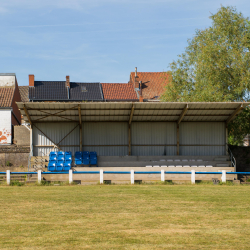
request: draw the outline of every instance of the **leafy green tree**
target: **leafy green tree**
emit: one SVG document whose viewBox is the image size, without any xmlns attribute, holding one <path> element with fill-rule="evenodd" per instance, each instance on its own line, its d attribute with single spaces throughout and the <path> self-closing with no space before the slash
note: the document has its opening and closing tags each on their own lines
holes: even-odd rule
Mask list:
<svg viewBox="0 0 250 250">
<path fill-rule="evenodd" d="M 169 83 L 166 87 L 166 91 L 161 98 L 164 101 L 242 101 L 249 98 L 248 94 L 250 87 L 250 24 L 248 18 L 245 18 L 232 7 L 221 7 L 216 14 L 211 15 L 212 23 L 211 27 L 201 30 L 196 30 L 196 33 L 192 40 L 188 40 L 188 45 L 184 53 L 180 55 L 178 60 L 170 64 L 170 68 L 172 73 L 172 77 Z"/>
<path fill-rule="evenodd" d="M 228 138 L 228 143 L 232 145 L 242 145 L 244 137 L 248 134 L 250 134 L 250 108 L 248 107 L 242 111 L 237 118 L 236 118 L 231 122 L 229 123 L 228 128 L 229 133 Z"/>
<path fill-rule="evenodd" d="M 164 93 L 161 97 L 161 101 L 200 102 L 214 102 L 237 101 L 248 101 L 250 97 L 249 93 L 250 87 L 250 23 L 248 18 L 246 18 L 233 7 L 224 7 L 222 6 L 217 13 L 210 16 L 212 23 L 211 27 L 201 30 L 196 30 L 195 36 L 190 40 L 188 40 L 188 45 L 184 53 L 180 55 L 177 61 L 173 61 L 170 65 L 171 72 L 171 76 L 167 85 Z M 229 142 L 232 144 L 239 144 L 246 134 L 250 133 L 250 109 L 247 109 L 229 124 Z"/>
</svg>

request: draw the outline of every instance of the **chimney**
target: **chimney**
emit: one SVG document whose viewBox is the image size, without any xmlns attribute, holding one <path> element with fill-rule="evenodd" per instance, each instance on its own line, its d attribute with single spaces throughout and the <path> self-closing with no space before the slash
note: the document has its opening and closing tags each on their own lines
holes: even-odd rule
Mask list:
<svg viewBox="0 0 250 250">
<path fill-rule="evenodd" d="M 70 77 L 68 76 L 66 76 L 66 87 L 70 88 Z"/>
<path fill-rule="evenodd" d="M 34 87 L 34 77 L 35 79 L 34 75 L 29 75 L 29 87 Z"/>
<path fill-rule="evenodd" d="M 135 75 L 134 84 L 134 88 L 137 88 L 138 90 L 139 86 L 139 82 L 136 80 L 140 77 L 137 76 L 137 67 L 135 67 Z"/>
</svg>

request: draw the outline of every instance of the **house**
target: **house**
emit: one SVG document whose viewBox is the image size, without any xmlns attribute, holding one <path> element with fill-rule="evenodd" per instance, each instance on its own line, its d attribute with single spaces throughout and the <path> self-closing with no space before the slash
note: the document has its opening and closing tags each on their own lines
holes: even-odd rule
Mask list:
<svg viewBox="0 0 250 250">
<path fill-rule="evenodd" d="M 132 84 L 137 94 L 140 99 L 140 101 L 159 101 L 161 95 L 163 94 L 165 86 L 167 85 L 169 76 L 166 72 L 137 72 L 137 68 L 136 66 L 135 71 L 136 72 L 131 72 L 130 75 L 129 83 Z"/>
<path fill-rule="evenodd" d="M 12 144 L 13 132 L 13 126 L 16 125 L 20 125 L 21 123 L 21 114 L 16 104 L 16 102 L 20 102 L 21 101 L 21 97 L 19 91 L 16 75 L 11 73 L 1 73 L 0 76 L 0 115 L 1 119 L 0 126 L 0 145 Z"/>
<path fill-rule="evenodd" d="M 70 82 L 70 77 L 66 76 L 66 81 L 35 81 L 34 75 L 29 75 L 29 101 L 59 101 L 64 102 L 71 101 L 69 102 L 82 101 L 103 101 L 103 96 L 100 82 L 85 83 L 87 82 Z"/>
<path fill-rule="evenodd" d="M 132 84 L 130 83 L 101 83 L 104 99 L 106 101 L 110 101 L 114 102 L 119 101 L 128 102 L 128 101 L 132 102 L 136 102 L 140 100 L 139 99 L 135 90 Z"/>
</svg>

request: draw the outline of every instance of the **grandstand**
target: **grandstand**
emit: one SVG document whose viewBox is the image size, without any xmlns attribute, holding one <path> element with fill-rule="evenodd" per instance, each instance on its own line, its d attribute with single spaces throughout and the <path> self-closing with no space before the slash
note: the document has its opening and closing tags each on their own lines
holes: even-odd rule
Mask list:
<svg viewBox="0 0 250 250">
<path fill-rule="evenodd" d="M 206 169 L 206 171 L 216 171 L 221 170 L 236 171 L 236 163 L 227 145 L 227 125 L 250 103 L 166 103 L 138 102 L 134 103 L 112 102 L 107 103 L 93 102 L 80 103 L 70 102 L 66 103 L 58 102 L 29 102 L 17 104 L 25 120 L 31 124 L 30 142 L 31 150 L 31 159 L 30 170 L 48 166 L 50 152 L 71 152 L 72 159 L 71 166 L 76 171 L 91 167 L 91 169 L 120 169 L 145 168 L 149 171 L 158 168 L 176 169 L 174 171 L 184 171 L 194 169 Z M 64 170 L 65 158 L 63 162 L 54 162 L 53 171 Z M 95 159 L 91 161 L 91 152 L 95 152 Z"/>
</svg>

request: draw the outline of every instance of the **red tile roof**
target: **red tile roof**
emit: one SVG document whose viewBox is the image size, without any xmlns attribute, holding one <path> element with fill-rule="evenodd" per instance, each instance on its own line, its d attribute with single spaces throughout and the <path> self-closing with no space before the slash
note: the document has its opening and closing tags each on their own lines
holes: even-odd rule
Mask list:
<svg viewBox="0 0 250 250">
<path fill-rule="evenodd" d="M 136 93 L 132 84 L 124 83 L 101 83 L 104 97 L 104 99 L 109 100 L 138 100 L 137 94 Z"/>
<path fill-rule="evenodd" d="M 0 107 L 11 107 L 12 105 L 12 101 L 14 96 L 15 88 L 9 87 L 3 88 L 5 87 L 1 88 L 0 89 Z"/>
<path fill-rule="evenodd" d="M 19 90 L 21 97 L 22 102 L 29 102 L 29 86 L 19 86 Z"/>
<path fill-rule="evenodd" d="M 164 92 L 164 88 L 167 84 L 169 75 L 165 72 L 137 72 L 137 77 L 135 83 L 135 73 L 131 71 L 130 78 L 130 83 L 137 88 L 138 88 L 139 81 L 142 81 L 142 93 L 143 99 L 159 99 L 159 98 L 162 94 Z"/>
</svg>

